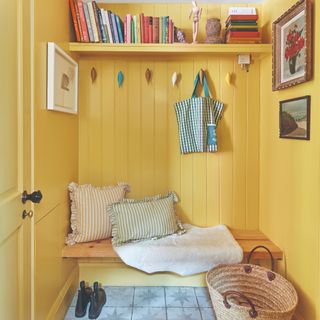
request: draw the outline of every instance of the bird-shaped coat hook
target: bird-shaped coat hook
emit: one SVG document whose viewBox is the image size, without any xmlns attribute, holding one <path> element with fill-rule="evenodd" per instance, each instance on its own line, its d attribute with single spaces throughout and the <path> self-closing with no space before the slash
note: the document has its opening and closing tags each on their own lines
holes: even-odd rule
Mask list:
<svg viewBox="0 0 320 320">
<path fill-rule="evenodd" d="M 150 83 L 152 77 L 152 73 L 150 69 L 148 68 L 147 68 L 145 73 L 145 77 L 148 84 Z"/>
<path fill-rule="evenodd" d="M 119 89 L 121 87 L 124 79 L 124 76 L 121 70 L 120 72 L 119 70 L 118 75 L 118 83 Z"/>
<path fill-rule="evenodd" d="M 91 79 L 93 84 L 96 80 L 97 76 L 97 72 L 95 68 L 96 67 L 92 67 L 91 72 Z"/>
<path fill-rule="evenodd" d="M 202 69 L 201 68 L 199 74 L 200 78 L 199 81 L 200 79 L 200 84 L 203 85 L 203 80 L 205 73 L 206 72 Z"/>
</svg>

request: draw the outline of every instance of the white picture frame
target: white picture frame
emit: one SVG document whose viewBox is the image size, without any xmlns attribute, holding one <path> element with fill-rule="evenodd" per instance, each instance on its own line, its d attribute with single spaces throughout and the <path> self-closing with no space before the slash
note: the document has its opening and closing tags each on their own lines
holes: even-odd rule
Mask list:
<svg viewBox="0 0 320 320">
<path fill-rule="evenodd" d="M 78 63 L 62 50 L 59 46 L 52 42 L 48 42 L 47 51 L 47 109 L 66 113 L 77 114 L 78 108 Z"/>
</svg>

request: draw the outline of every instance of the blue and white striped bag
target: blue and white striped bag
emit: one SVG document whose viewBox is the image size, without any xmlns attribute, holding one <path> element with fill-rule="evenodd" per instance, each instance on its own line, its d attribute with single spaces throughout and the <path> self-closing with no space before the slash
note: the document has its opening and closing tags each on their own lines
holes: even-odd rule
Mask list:
<svg viewBox="0 0 320 320">
<path fill-rule="evenodd" d="M 194 82 L 194 90 L 191 98 L 176 103 L 175 108 L 179 131 L 180 150 L 182 154 L 200 152 L 217 152 L 217 145 L 216 128 L 221 116 L 224 104 L 211 98 L 209 91 L 205 74 L 204 73 L 203 82 L 205 97 L 196 97 L 196 89 L 198 85 L 200 77 L 199 73 L 198 73 Z"/>
</svg>

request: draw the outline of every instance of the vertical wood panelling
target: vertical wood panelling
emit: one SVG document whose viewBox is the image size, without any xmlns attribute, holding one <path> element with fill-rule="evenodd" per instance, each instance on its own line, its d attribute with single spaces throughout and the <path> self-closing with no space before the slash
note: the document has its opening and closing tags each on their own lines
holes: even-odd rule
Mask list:
<svg viewBox="0 0 320 320">
<path fill-rule="evenodd" d="M 207 173 L 207 180 L 206 184 L 207 188 L 206 197 L 207 206 L 206 225 L 215 225 L 220 223 L 220 181 L 221 177 L 220 172 L 220 152 L 216 153 L 208 153 L 206 161 Z M 220 98 L 220 86 L 221 88 L 220 79 L 220 68 L 219 59 L 215 58 L 208 61 L 207 73 L 207 77 L 208 83 L 212 97 L 219 100 Z M 217 133 L 221 138 L 221 122 L 217 129 Z"/>
<path fill-rule="evenodd" d="M 247 92 L 247 123 L 246 148 L 247 152 L 246 167 L 246 228 L 253 229 L 259 224 L 259 217 L 257 213 L 259 212 L 259 188 L 256 187 L 259 185 L 259 166 L 256 165 L 259 163 L 259 151 L 260 129 L 260 123 L 256 120 L 260 118 L 260 108 L 258 107 L 260 103 L 260 81 L 256 81 L 256 79 L 260 79 L 260 64 L 256 60 L 250 67 L 250 71 L 247 75 L 247 84 L 246 88 Z"/>
<path fill-rule="evenodd" d="M 168 136 L 167 141 L 168 149 L 167 147 L 168 158 L 168 190 L 174 190 L 177 194 L 181 195 L 181 166 L 179 150 L 178 130 L 174 107 L 174 103 L 180 100 L 180 87 L 181 85 L 179 80 L 177 85 L 173 87 L 171 81 L 172 74 L 175 72 L 179 75 L 181 70 L 179 62 L 175 61 L 170 61 L 167 65 L 167 79 L 171 79 L 165 83 L 167 83 L 168 93 L 167 99 L 168 117 Z M 182 217 L 180 203 L 178 203 L 177 208 L 178 214 Z"/>
<path fill-rule="evenodd" d="M 157 61 L 154 66 L 153 75 L 155 83 L 155 107 L 154 111 L 155 127 L 154 137 L 155 153 L 154 164 L 155 162 L 154 186 L 154 190 L 164 193 L 168 191 L 168 178 L 167 174 L 168 170 L 168 154 L 167 150 L 168 146 L 167 144 L 168 126 L 168 119 L 167 115 L 168 111 L 167 104 L 167 63 L 162 61 Z"/>
<path fill-rule="evenodd" d="M 260 63 L 256 60 L 248 75 L 241 70 L 234 57 L 199 56 L 177 57 L 111 57 L 105 58 L 83 58 L 80 62 L 80 164 L 80 183 L 114 183 L 118 181 L 127 181 L 132 187 L 131 197 L 140 197 L 174 190 L 181 200 L 177 207 L 179 215 L 184 222 L 190 222 L 202 226 L 224 223 L 232 227 L 253 229 L 258 227 L 259 117 L 259 86 L 256 80 L 259 76 Z M 223 115 L 217 130 L 219 152 L 212 154 L 207 153 L 201 154 L 180 155 L 176 117 L 173 105 L 177 101 L 189 98 L 192 93 L 194 77 L 201 68 L 206 69 L 211 96 L 225 103 Z M 138 6 L 126 5 L 111 5 L 106 7 L 123 15 L 128 12 L 135 14 L 143 12 L 147 15 L 171 15 L 176 25 L 186 29 L 189 40 L 192 40 L 191 21 L 187 18 L 191 8 L 189 4 L 139 4 Z M 226 15 L 227 6 L 211 5 L 204 5 L 204 17 Z M 92 84 L 88 75 L 93 64 L 99 69 L 97 83 Z M 117 84 L 117 74 L 120 69 L 124 74 L 124 83 L 120 89 Z M 171 81 L 173 71 L 181 74 L 180 80 L 174 88 Z M 152 72 L 152 81 L 148 84 L 145 78 L 145 72 L 148 67 Z M 225 80 L 226 72 L 232 73 L 233 84 L 229 86 Z M 203 20 L 199 39 L 205 40 L 204 25 Z M 96 119 L 99 113 L 102 117 L 100 124 Z"/>
<path fill-rule="evenodd" d="M 130 181 L 131 189 L 130 197 L 134 197 L 141 194 L 141 171 L 142 173 L 141 164 L 141 133 L 141 95 L 142 93 L 140 89 L 141 69 L 139 61 L 134 61 L 128 65 L 128 97 L 135 97 L 132 99 L 130 99 L 128 111 L 128 144 L 129 142 L 128 149 L 129 154 L 128 159 L 129 166 L 128 167 L 128 181 Z"/>
<path fill-rule="evenodd" d="M 116 78 L 114 63 L 111 61 L 105 61 L 102 65 L 102 71 L 101 75 L 97 75 L 102 77 L 101 83 L 102 85 L 101 89 L 102 99 L 102 168 L 102 184 L 113 184 L 117 181 L 115 166 L 116 168 L 114 155 L 116 142 L 115 127 L 115 82 L 116 84 L 115 76 Z M 131 106 L 134 108 L 134 105 Z"/>
<path fill-rule="evenodd" d="M 185 221 L 189 222 L 193 221 L 193 154 L 188 154 L 181 156 L 181 210 L 183 217 Z M 193 81 L 194 77 L 193 70 L 194 64 L 193 60 L 186 60 L 181 62 L 181 71 L 182 75 L 181 86 L 181 99 L 183 100 L 191 97 L 193 89 Z"/>
<path fill-rule="evenodd" d="M 206 199 L 207 195 L 207 165 L 206 161 L 207 159 L 205 155 L 200 153 L 195 153 L 197 154 L 193 154 L 193 166 L 192 170 L 193 174 L 193 182 L 192 184 L 193 188 L 192 193 L 193 199 L 193 217 L 192 221 L 196 224 L 202 226 L 206 226 L 207 207 L 207 203 Z M 201 59 L 195 59 L 194 65 L 193 76 L 193 80 L 200 69 L 206 70 L 208 64 L 207 59 L 203 58 Z M 199 87 L 201 87 L 201 91 L 198 91 L 203 97 L 204 93 L 202 86 L 199 83 Z"/>
<path fill-rule="evenodd" d="M 128 168 L 127 164 L 128 156 L 128 107 L 130 103 L 128 93 L 128 69 L 126 61 L 122 59 L 115 61 L 115 75 L 118 79 L 118 73 L 121 71 L 124 77 L 123 83 L 120 88 L 117 81 L 115 81 L 115 87 L 114 85 L 115 95 L 115 137 L 116 141 L 115 146 L 115 167 L 116 177 L 118 181 L 127 181 L 128 177 Z"/>
<path fill-rule="evenodd" d="M 233 196 L 234 198 L 233 189 L 233 149 L 234 145 L 233 140 L 233 121 L 234 99 L 234 87 L 227 84 L 224 78 L 228 72 L 233 72 L 234 68 L 234 60 L 230 58 L 220 60 L 220 74 L 224 76 L 220 76 L 220 95 L 219 100 L 224 103 L 224 110 L 222 118 L 219 124 L 217 132 L 219 153 L 220 153 L 220 222 L 229 225 L 233 225 Z"/>
<path fill-rule="evenodd" d="M 241 66 L 236 63 L 235 66 L 236 77 L 235 82 L 234 101 L 233 122 L 233 217 L 234 225 L 241 229 L 245 229 L 246 207 L 246 189 L 242 187 L 246 184 L 246 154 L 247 150 L 246 146 L 247 126 L 247 98 L 246 89 L 247 83 L 246 79 L 247 75 L 246 72 L 241 70 Z"/>
</svg>

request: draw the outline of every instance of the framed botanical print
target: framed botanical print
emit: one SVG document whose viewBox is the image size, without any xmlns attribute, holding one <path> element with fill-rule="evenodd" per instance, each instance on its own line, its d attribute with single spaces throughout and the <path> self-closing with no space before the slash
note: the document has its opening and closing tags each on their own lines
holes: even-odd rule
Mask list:
<svg viewBox="0 0 320 320">
<path fill-rule="evenodd" d="M 77 114 L 78 95 L 78 63 L 75 61 L 58 46 L 52 42 L 48 42 L 47 65 L 47 109 L 68 113 Z"/>
<path fill-rule="evenodd" d="M 292 7 L 273 23 L 273 91 L 282 89 L 308 81 L 312 78 L 312 5 L 311 0 L 301 0 Z"/>
<path fill-rule="evenodd" d="M 310 140 L 310 110 L 311 96 L 304 96 L 288 100 L 280 101 L 280 111 L 279 115 L 280 129 L 280 138 L 306 140 Z"/>
</svg>

